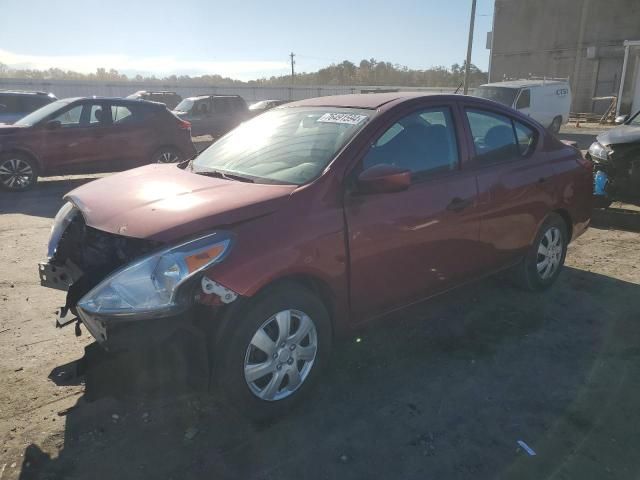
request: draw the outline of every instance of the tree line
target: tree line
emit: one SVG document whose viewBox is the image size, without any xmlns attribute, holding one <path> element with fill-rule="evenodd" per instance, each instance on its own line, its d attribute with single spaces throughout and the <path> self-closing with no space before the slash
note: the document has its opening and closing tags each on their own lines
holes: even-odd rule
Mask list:
<svg viewBox="0 0 640 480">
<path fill-rule="evenodd" d="M 307 72 L 297 73 L 294 78 L 294 85 L 366 85 L 375 86 L 386 85 L 416 87 L 456 87 L 462 83 L 465 65 L 456 63 L 449 67 L 437 66 L 426 69 L 411 69 L 406 66 L 373 59 L 362 59 L 357 65 L 347 60 L 324 67 L 315 72 Z M 45 70 L 25 69 L 16 69 L 0 63 L 0 78 L 12 78 L 97 81 L 128 82 L 133 81 L 159 85 L 168 83 L 179 86 L 185 86 L 197 84 L 226 85 L 291 85 L 291 75 L 273 76 L 246 81 L 242 81 L 214 74 L 197 76 L 181 75 L 171 75 L 162 77 L 137 75 L 130 77 L 113 69 L 98 68 L 95 73 L 83 73 L 55 68 Z M 470 63 L 470 86 L 476 86 L 487 82 L 487 73 Z"/>
</svg>

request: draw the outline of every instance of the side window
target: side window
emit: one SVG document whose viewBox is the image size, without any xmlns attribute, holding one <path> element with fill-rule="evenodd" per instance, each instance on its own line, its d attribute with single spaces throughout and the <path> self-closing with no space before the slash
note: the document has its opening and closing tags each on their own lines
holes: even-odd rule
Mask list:
<svg viewBox="0 0 640 480">
<path fill-rule="evenodd" d="M 210 112 L 209 105 L 209 99 L 206 99 L 197 101 L 196 102 L 192 110 L 193 113 L 197 115 L 206 115 Z"/>
<path fill-rule="evenodd" d="M 534 146 L 535 140 L 535 135 L 533 130 L 517 121 L 514 121 L 515 130 L 518 143 L 519 153 L 524 156 L 531 152 Z"/>
<path fill-rule="evenodd" d="M 519 158 L 529 153 L 533 147 L 535 136 L 534 131 L 506 116 L 491 112 L 469 109 L 466 113 L 473 138 L 477 159 L 484 162 L 504 161 Z"/>
<path fill-rule="evenodd" d="M 21 110 L 23 112 L 32 112 L 46 105 L 51 102 L 46 98 L 38 96 L 24 96 L 21 100 L 22 105 Z"/>
<path fill-rule="evenodd" d="M 220 97 L 215 97 L 214 100 L 214 112 L 216 113 L 220 113 L 225 114 L 230 112 L 231 111 L 231 107 L 229 103 L 230 98 Z"/>
<path fill-rule="evenodd" d="M 106 112 L 101 104 L 90 104 L 89 123 L 90 126 L 101 126 L 110 123 L 109 115 L 108 110 Z"/>
<path fill-rule="evenodd" d="M 114 124 L 125 123 L 131 122 L 134 118 L 132 111 L 128 107 L 120 105 L 112 105 L 111 108 L 112 116 L 112 120 Z"/>
<path fill-rule="evenodd" d="M 5 106 L 4 107 L 1 112 L 8 113 L 17 113 L 21 112 L 21 107 L 19 99 L 17 95 L 0 95 L 0 104 Z"/>
<path fill-rule="evenodd" d="M 393 125 L 379 137 L 363 160 L 363 168 L 368 168 L 375 165 L 388 164 L 409 170 L 415 174 L 425 174 L 456 169 L 459 161 L 455 131 L 451 114 L 449 108 L 434 108 L 415 113 L 405 117 Z"/>
<path fill-rule="evenodd" d="M 518 98 L 516 105 L 516 109 L 521 110 L 519 109 L 529 108 L 530 106 L 530 91 L 529 89 L 525 89 L 523 90 L 522 90 Z"/>
<path fill-rule="evenodd" d="M 57 116 L 51 119 L 60 122 L 62 127 L 67 128 L 76 127 L 80 126 L 81 115 L 82 113 L 83 105 L 76 105 Z"/>
</svg>

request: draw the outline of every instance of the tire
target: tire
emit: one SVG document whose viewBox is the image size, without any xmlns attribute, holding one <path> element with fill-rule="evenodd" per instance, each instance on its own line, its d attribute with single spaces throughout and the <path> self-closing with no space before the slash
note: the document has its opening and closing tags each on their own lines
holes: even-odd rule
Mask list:
<svg viewBox="0 0 640 480">
<path fill-rule="evenodd" d="M 183 160 L 183 154 L 177 149 L 173 147 L 162 147 L 153 154 L 152 159 L 152 163 L 178 163 Z"/>
<path fill-rule="evenodd" d="M 567 226 L 564 219 L 556 213 L 551 213 L 543 223 L 538 232 L 534 241 L 522 262 L 517 267 L 518 284 L 526 290 L 537 291 L 549 288 L 556 280 L 559 275 L 565 260 L 569 240 Z M 543 248 L 546 252 L 550 243 L 555 247 L 551 253 L 551 257 L 543 252 Z M 545 257 L 549 262 L 544 267 Z"/>
<path fill-rule="evenodd" d="M 10 191 L 16 192 L 25 191 L 31 188 L 37 183 L 38 177 L 38 168 L 37 164 L 32 157 L 22 153 L 7 153 L 0 156 L 0 188 Z"/>
<path fill-rule="evenodd" d="M 607 209 L 612 204 L 612 200 L 607 197 L 603 196 L 595 196 L 594 199 L 593 207 L 595 208 L 602 209 Z"/>
<path fill-rule="evenodd" d="M 330 317 L 324 304 L 310 291 L 295 284 L 287 283 L 265 291 L 254 299 L 232 318 L 212 348 L 214 363 L 212 383 L 218 385 L 231 405 L 247 417 L 257 421 L 265 421 L 282 415 L 302 400 L 312 387 L 328 360 L 330 354 L 332 334 Z M 280 325 L 285 326 L 289 317 L 289 335 L 281 334 Z M 298 382 L 296 387 L 291 387 L 293 381 Z M 299 330 L 304 325 L 304 334 Z"/>
<path fill-rule="evenodd" d="M 553 120 L 549 128 L 549 130 L 555 134 L 558 134 L 562 125 L 562 117 L 558 116 L 556 116 Z"/>
</svg>

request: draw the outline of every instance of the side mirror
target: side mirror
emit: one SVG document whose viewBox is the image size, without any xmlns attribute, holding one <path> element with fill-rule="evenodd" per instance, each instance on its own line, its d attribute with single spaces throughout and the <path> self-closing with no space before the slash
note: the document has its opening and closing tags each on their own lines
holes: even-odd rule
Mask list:
<svg viewBox="0 0 640 480">
<path fill-rule="evenodd" d="M 627 115 L 623 115 L 616 117 L 614 121 L 617 125 L 623 124 L 628 120 L 629 116 Z"/>
<path fill-rule="evenodd" d="M 62 124 L 59 120 L 51 120 L 45 123 L 45 128 L 48 130 L 54 130 L 59 128 L 63 125 Z"/>
<path fill-rule="evenodd" d="M 402 191 L 408 189 L 411 183 L 411 171 L 390 165 L 377 165 L 369 168 L 360 173 L 357 180 L 358 191 L 364 193 L 389 193 Z"/>
</svg>

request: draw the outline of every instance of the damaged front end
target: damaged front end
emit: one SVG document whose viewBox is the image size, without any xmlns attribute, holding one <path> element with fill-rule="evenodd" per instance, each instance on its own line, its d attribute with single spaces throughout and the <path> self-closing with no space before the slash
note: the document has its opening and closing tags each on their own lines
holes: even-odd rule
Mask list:
<svg viewBox="0 0 640 480">
<path fill-rule="evenodd" d="M 40 280 L 43 286 L 67 291 L 67 300 L 58 317 L 57 326 L 61 327 L 76 321 L 76 331 L 81 321 L 100 344 L 106 347 L 130 342 L 131 333 L 137 329 L 142 336 L 152 338 L 161 331 L 170 331 L 179 324 L 176 320 L 183 316 L 201 292 L 207 293 L 201 285 L 204 278 L 200 272 L 225 258 L 232 245 L 232 236 L 225 232 L 214 232 L 174 246 L 168 246 L 156 241 L 127 237 L 98 230 L 87 225 L 80 211 L 68 202 L 56 216 L 48 249 L 48 261 L 39 265 Z M 141 326 L 139 320 L 152 320 L 154 324 Z"/>
<path fill-rule="evenodd" d="M 594 196 L 606 198 L 608 202 L 619 200 L 640 198 L 640 143 L 604 145 L 594 141 L 588 152 L 588 158 L 593 162 L 594 170 Z"/>
</svg>

